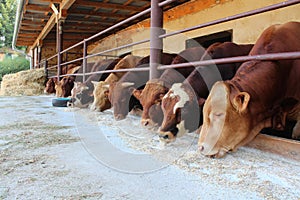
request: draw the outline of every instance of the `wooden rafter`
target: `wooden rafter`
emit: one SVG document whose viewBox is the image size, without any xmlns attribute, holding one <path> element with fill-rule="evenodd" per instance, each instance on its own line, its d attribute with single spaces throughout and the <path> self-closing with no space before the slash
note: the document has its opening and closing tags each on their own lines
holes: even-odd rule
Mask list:
<svg viewBox="0 0 300 200">
<path fill-rule="evenodd" d="M 124 10 L 135 11 L 139 11 L 139 12 L 143 10 L 143 8 L 134 6 L 125 6 L 121 4 L 109 3 L 97 2 L 82 0 L 77 0 L 76 3 L 76 5 L 87 6 L 101 8 L 115 9 Z"/>
</svg>

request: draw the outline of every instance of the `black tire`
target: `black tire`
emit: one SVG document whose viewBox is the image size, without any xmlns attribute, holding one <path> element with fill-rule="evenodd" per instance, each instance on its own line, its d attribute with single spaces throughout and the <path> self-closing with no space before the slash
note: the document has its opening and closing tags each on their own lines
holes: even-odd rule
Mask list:
<svg viewBox="0 0 300 200">
<path fill-rule="evenodd" d="M 56 99 L 52 99 L 52 105 L 55 107 L 67 107 L 67 103 L 72 99 L 69 98 L 54 98 Z"/>
</svg>

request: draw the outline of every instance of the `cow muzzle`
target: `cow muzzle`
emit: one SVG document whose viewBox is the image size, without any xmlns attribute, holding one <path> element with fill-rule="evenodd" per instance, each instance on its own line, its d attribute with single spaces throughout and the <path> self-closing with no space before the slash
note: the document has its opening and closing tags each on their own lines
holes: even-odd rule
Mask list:
<svg viewBox="0 0 300 200">
<path fill-rule="evenodd" d="M 159 137 L 160 141 L 167 143 L 170 143 L 175 141 L 176 139 L 176 137 L 171 131 L 165 132 L 160 131 L 159 133 Z"/>
<path fill-rule="evenodd" d="M 198 149 L 201 154 L 211 158 L 221 158 L 225 156 L 228 151 L 227 149 L 223 148 L 221 148 L 218 150 L 213 151 L 213 150 L 209 152 L 210 153 L 205 152 L 205 147 L 203 145 L 199 145 Z"/>
<path fill-rule="evenodd" d="M 141 121 L 142 126 L 153 127 L 158 125 L 152 121 L 152 120 L 148 118 L 149 119 L 142 118 Z"/>
<path fill-rule="evenodd" d="M 117 119 L 117 121 L 125 119 L 126 116 L 122 114 L 115 114 L 114 117 L 116 121 Z"/>
</svg>

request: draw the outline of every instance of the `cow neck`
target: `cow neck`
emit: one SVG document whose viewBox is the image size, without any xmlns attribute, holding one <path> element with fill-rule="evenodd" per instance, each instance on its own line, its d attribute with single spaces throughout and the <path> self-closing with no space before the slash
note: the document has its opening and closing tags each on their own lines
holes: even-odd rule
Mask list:
<svg viewBox="0 0 300 200">
<path fill-rule="evenodd" d="M 129 72 L 124 75 L 118 82 L 119 83 L 127 82 L 134 83 L 134 85 L 133 86 L 137 88 L 142 87 L 145 85 L 149 77 L 149 73 L 148 71 L 144 71 L 142 72 Z"/>
<path fill-rule="evenodd" d="M 204 80 L 201 75 L 196 68 L 188 77 L 183 83 L 183 84 L 187 91 L 188 90 L 194 91 L 197 97 L 197 99 L 202 98 L 206 99 L 209 93 L 208 88 Z"/>
<path fill-rule="evenodd" d="M 226 81 L 231 87 L 230 99 L 232 100 L 237 93 L 242 92 L 246 92 L 250 94 L 250 99 L 249 106 L 251 115 L 258 117 L 254 118 L 258 121 L 264 120 L 270 117 L 277 112 L 279 107 L 276 105 L 280 99 L 278 99 L 278 93 L 282 92 L 281 88 L 274 87 L 275 82 L 281 81 L 270 77 L 282 77 L 281 72 L 278 67 L 274 62 L 262 61 L 250 61 L 243 64 L 243 65 L 236 75 L 230 80 Z"/>
<path fill-rule="evenodd" d="M 175 83 L 180 83 L 184 81 L 185 79 L 180 73 L 173 69 L 168 70 L 164 71 L 164 72 L 158 80 L 163 82 L 164 85 L 163 86 L 168 88 L 172 88 L 170 87 Z"/>
</svg>

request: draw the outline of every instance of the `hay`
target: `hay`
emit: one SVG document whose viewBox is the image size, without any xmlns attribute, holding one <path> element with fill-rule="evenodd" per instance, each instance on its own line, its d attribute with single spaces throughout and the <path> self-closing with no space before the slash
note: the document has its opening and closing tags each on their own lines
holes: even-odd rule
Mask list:
<svg viewBox="0 0 300 200">
<path fill-rule="evenodd" d="M 0 95 L 3 96 L 23 96 L 21 95 L 29 96 L 42 94 L 44 90 L 45 86 L 46 76 L 44 72 L 44 69 L 37 69 L 33 70 L 29 70 L 21 71 L 17 73 L 13 74 L 8 74 L 4 76 L 2 81 L 1 84 Z"/>
</svg>

